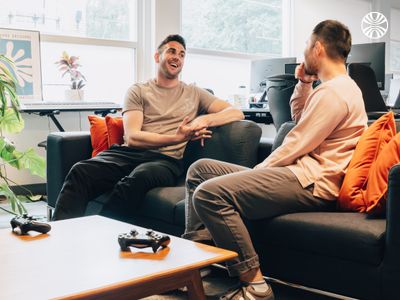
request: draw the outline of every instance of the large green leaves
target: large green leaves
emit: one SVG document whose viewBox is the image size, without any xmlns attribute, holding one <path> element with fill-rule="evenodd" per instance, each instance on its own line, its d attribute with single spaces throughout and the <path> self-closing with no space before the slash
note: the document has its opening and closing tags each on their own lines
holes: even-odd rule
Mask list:
<svg viewBox="0 0 400 300">
<path fill-rule="evenodd" d="M 35 151 L 31 148 L 23 152 L 16 150 L 15 145 L 2 135 L 3 132 L 14 133 L 18 133 L 22 131 L 24 127 L 24 122 L 19 112 L 19 101 L 16 92 L 16 79 L 12 73 L 15 63 L 0 53 L 0 167 L 4 165 L 6 163 L 18 169 L 28 169 L 32 174 L 45 177 L 45 160 L 34 152 Z M 16 183 L 3 174 L 1 168 L 0 169 L 0 179 L 5 182 L 0 184 L 0 195 L 7 197 L 10 202 L 12 210 L 21 214 L 26 212 L 26 209 L 10 188 L 10 183 L 14 184 Z"/>
<path fill-rule="evenodd" d="M 14 110 L 10 108 L 7 108 L 4 113 L 4 116 L 0 115 L 0 128 L 5 131 L 11 133 L 18 133 L 22 131 L 24 127 L 24 121 L 23 119 L 19 117 L 19 112 L 17 115 Z"/>
<path fill-rule="evenodd" d="M 31 174 L 37 175 L 43 178 L 45 178 L 46 174 L 46 168 L 45 159 L 37 154 L 31 147 L 27 151 L 23 152 L 14 151 L 18 159 L 19 164 L 20 168 L 26 169 L 30 171 Z"/>
<path fill-rule="evenodd" d="M 0 195 L 7 197 L 10 202 L 11 206 L 11 208 L 14 212 L 18 212 L 20 214 L 26 213 L 27 212 L 26 209 L 7 184 L 1 184 L 0 187 Z"/>
</svg>

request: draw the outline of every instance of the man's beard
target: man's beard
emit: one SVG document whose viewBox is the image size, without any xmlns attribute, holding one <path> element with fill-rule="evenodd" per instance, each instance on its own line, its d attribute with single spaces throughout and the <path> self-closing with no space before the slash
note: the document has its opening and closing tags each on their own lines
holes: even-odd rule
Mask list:
<svg viewBox="0 0 400 300">
<path fill-rule="evenodd" d="M 304 67 L 305 67 L 304 69 L 306 74 L 311 75 L 316 75 L 318 74 L 318 70 L 317 67 L 313 66 L 312 65 L 312 64 L 305 63 Z"/>
<path fill-rule="evenodd" d="M 178 78 L 180 73 L 180 71 L 174 74 L 170 72 L 169 71 L 167 66 L 166 64 L 161 68 L 162 72 L 166 78 L 171 80 L 174 79 Z"/>
</svg>

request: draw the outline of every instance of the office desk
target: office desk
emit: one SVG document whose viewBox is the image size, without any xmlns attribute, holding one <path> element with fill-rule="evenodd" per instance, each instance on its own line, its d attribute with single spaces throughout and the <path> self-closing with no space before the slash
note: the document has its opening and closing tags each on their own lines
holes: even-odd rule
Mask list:
<svg viewBox="0 0 400 300">
<path fill-rule="evenodd" d="M 268 108 L 245 108 L 241 109 L 244 115 L 246 120 L 251 120 L 257 123 L 259 123 L 272 124 L 273 122 L 272 117 L 270 113 Z"/>
<path fill-rule="evenodd" d="M 103 117 L 110 113 L 115 113 L 123 108 L 118 103 L 110 102 L 95 102 L 85 101 L 63 102 L 59 102 L 39 101 L 41 102 L 21 103 L 19 110 L 20 112 L 29 113 L 35 113 L 41 116 L 49 116 L 56 126 L 58 130 L 62 132 L 65 131 L 59 121 L 57 120 L 56 115 L 58 115 L 62 112 L 73 112 L 88 111 L 92 111 L 96 114 L 102 115 Z"/>
</svg>

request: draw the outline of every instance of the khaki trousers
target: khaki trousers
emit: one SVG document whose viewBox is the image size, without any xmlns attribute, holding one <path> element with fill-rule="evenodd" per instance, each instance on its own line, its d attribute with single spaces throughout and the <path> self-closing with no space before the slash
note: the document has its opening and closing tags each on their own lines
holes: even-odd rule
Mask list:
<svg viewBox="0 0 400 300">
<path fill-rule="evenodd" d="M 183 237 L 188 239 L 200 241 L 213 239 L 217 246 L 237 252 L 239 256 L 227 263 L 228 270 L 231 276 L 237 276 L 250 270 L 259 267 L 259 261 L 248 232 L 242 218 L 252 220 L 271 218 L 283 214 L 298 212 L 315 211 L 326 211 L 335 209 L 335 202 L 329 201 L 313 196 L 313 185 L 303 188 L 298 181 L 296 176 L 286 167 L 265 168 L 256 170 L 233 164 L 209 159 L 201 159 L 194 163 L 189 169 L 187 174 L 185 207 L 186 227 Z"/>
</svg>

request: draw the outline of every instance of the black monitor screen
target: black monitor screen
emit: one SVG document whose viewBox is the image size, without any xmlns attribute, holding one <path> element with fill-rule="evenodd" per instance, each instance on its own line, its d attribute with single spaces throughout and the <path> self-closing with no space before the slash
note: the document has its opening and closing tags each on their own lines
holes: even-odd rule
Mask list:
<svg viewBox="0 0 400 300">
<path fill-rule="evenodd" d="M 301 63 L 291 63 L 289 64 L 285 64 L 285 74 L 293 74 L 294 76 L 295 72 L 296 67 Z"/>
<path fill-rule="evenodd" d="M 285 73 L 285 64 L 293 63 L 297 62 L 295 57 L 290 57 L 288 58 L 275 58 L 269 59 L 255 60 L 251 61 L 251 69 L 250 92 L 255 93 L 260 92 L 260 83 L 266 80 L 267 77 L 274 75 L 280 75 Z"/>
<path fill-rule="evenodd" d="M 358 44 L 352 45 L 351 51 L 347 59 L 347 63 L 370 63 L 370 67 L 374 70 L 377 81 L 378 86 L 380 90 L 384 90 L 385 86 L 385 45 L 384 41 L 379 43 L 374 43 Z"/>
</svg>

